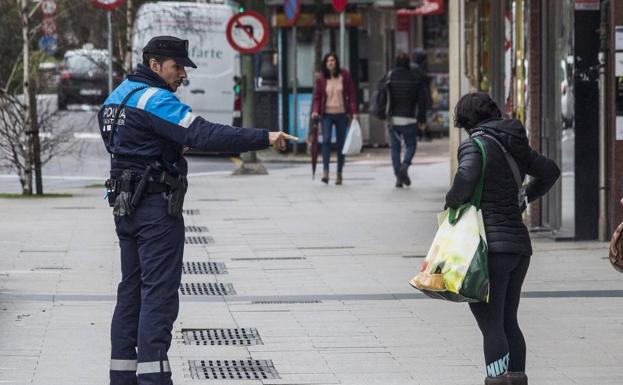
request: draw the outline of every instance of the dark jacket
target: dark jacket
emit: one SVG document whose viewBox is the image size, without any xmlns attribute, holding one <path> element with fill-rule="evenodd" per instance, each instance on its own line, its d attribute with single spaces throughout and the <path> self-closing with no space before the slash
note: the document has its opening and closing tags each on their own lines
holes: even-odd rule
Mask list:
<svg viewBox="0 0 623 385">
<path fill-rule="evenodd" d="M 357 95 L 353 80 L 349 72 L 342 68 L 340 71 L 342 77 L 344 104 L 346 114 L 352 114 L 357 113 Z M 324 115 L 326 104 L 326 86 L 327 82 L 322 73 L 317 73 L 313 93 L 312 113 L 315 112 L 321 116 Z"/>
<path fill-rule="evenodd" d="M 518 187 L 503 152 L 492 139 L 480 136 L 485 145 L 487 160 L 481 206 L 490 253 L 509 253 L 530 256 L 532 251 L 528 230 L 524 224 L 518 203 Z M 496 138 L 514 158 L 524 178 L 526 174 L 532 177 L 525 189 L 529 203 L 548 192 L 560 175 L 560 170 L 554 161 L 534 151 L 529 145 L 525 130 L 521 122 L 514 119 L 493 119 L 481 123 L 475 130 L 482 130 Z M 482 158 L 478 145 L 471 138 L 461 144 L 458 151 L 458 169 L 452 186 L 446 197 L 446 206 L 455 208 L 471 199 L 481 174 Z"/>
<path fill-rule="evenodd" d="M 425 110 L 432 107 L 432 98 L 430 89 L 430 85 L 431 79 L 425 67 L 416 63 L 412 63 L 411 70 L 419 83 L 421 84 L 421 96 L 423 105 Z"/>
<path fill-rule="evenodd" d="M 153 160 L 163 160 L 175 166 L 181 174 L 187 174 L 187 165 L 182 153 L 183 147 L 188 146 L 209 151 L 238 152 L 263 149 L 269 146 L 268 130 L 259 129 L 244 129 L 221 124 L 212 123 L 193 113 L 190 107 L 182 103 L 162 79 L 147 67 L 141 64 L 136 71 L 117 87 L 105 101 L 98 115 L 99 126 L 103 136 L 107 136 L 118 107 L 129 93 L 136 88 L 145 87 L 131 96 L 120 113 L 111 147 L 105 139 L 105 145 L 108 151 L 114 154 L 111 173 L 114 177 L 122 169 L 141 171 Z"/>
<path fill-rule="evenodd" d="M 385 85 L 388 74 L 390 77 L 389 81 L 390 111 L 390 115 L 396 117 L 404 117 L 415 118 L 417 109 L 417 119 L 419 123 L 426 123 L 426 109 L 423 83 L 418 78 L 410 69 L 401 67 L 395 67 L 392 71 L 384 76 L 381 82 Z"/>
</svg>

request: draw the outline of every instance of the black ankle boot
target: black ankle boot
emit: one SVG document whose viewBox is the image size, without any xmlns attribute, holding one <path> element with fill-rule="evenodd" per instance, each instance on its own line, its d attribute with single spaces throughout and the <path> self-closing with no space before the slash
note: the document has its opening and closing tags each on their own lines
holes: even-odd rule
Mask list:
<svg viewBox="0 0 623 385">
<path fill-rule="evenodd" d="M 525 373 L 526 372 L 509 372 L 508 371 L 507 376 L 509 378 L 510 382 L 511 385 L 528 385 L 528 379 Z"/>
<path fill-rule="evenodd" d="M 510 385 L 512 384 L 508 376 L 504 375 L 496 377 L 486 377 L 485 380 L 485 385 Z"/>
</svg>

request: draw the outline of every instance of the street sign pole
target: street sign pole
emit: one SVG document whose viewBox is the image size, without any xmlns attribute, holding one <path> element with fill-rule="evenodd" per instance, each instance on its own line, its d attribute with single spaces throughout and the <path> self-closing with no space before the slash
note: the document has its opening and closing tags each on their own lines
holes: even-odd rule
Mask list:
<svg viewBox="0 0 623 385">
<path fill-rule="evenodd" d="M 297 71 L 298 67 L 297 58 L 297 27 L 295 23 L 292 27 L 293 55 L 293 69 L 292 73 L 293 103 L 293 135 L 298 137 L 298 86 Z M 293 145 L 293 152 L 295 156 L 297 153 L 298 142 L 296 140 Z"/>
<path fill-rule="evenodd" d="M 342 63 L 346 63 L 345 56 L 345 11 L 340 12 L 340 59 Z"/>
<path fill-rule="evenodd" d="M 112 55 L 113 57 L 112 48 L 112 19 L 111 21 L 112 9 L 107 12 L 108 36 L 108 91 L 109 95 L 111 94 L 113 89 L 112 62 Z"/>
<path fill-rule="evenodd" d="M 255 83 L 253 55 L 260 51 L 263 46 L 268 42 L 269 27 L 262 15 L 253 11 L 247 11 L 234 15 L 229 21 L 226 28 L 226 36 L 229 44 L 241 54 L 241 72 L 243 76 L 242 89 L 243 106 L 242 111 L 242 118 L 243 126 L 248 127 L 254 127 L 255 123 L 254 119 L 255 115 Z M 241 155 L 242 162 L 233 173 L 233 175 L 257 174 L 267 174 L 267 170 L 257 159 L 255 151 L 250 151 Z"/>
</svg>

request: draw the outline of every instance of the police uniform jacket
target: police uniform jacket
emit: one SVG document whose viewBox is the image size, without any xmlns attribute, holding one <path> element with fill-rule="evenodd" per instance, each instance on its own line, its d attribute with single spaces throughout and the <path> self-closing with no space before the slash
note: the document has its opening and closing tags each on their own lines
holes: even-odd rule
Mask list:
<svg viewBox="0 0 623 385">
<path fill-rule="evenodd" d="M 110 176 L 117 177 L 124 168 L 142 172 L 149 163 L 155 160 L 164 161 L 176 168 L 180 175 L 187 175 L 187 163 L 182 155 L 183 147 L 187 146 L 207 151 L 224 152 L 243 152 L 267 148 L 270 144 L 268 130 L 239 128 L 210 122 L 192 112 L 191 108 L 180 101 L 163 79 L 146 66 L 139 64 L 137 70 L 118 86 L 105 101 L 98 115 L 100 129 L 104 137 L 110 130 L 118 108 L 126 96 L 134 89 L 145 87 L 131 96 L 119 114 L 111 146 L 104 140 L 107 150 L 113 154 Z"/>
</svg>

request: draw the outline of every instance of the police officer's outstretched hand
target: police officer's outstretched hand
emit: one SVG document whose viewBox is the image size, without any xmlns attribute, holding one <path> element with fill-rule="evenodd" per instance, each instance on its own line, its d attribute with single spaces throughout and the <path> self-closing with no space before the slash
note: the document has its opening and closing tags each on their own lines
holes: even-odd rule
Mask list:
<svg viewBox="0 0 623 385">
<path fill-rule="evenodd" d="M 277 150 L 284 151 L 286 148 L 286 141 L 289 140 L 298 141 L 297 137 L 292 136 L 280 131 L 275 132 L 269 132 L 269 140 L 271 145 Z"/>
</svg>

